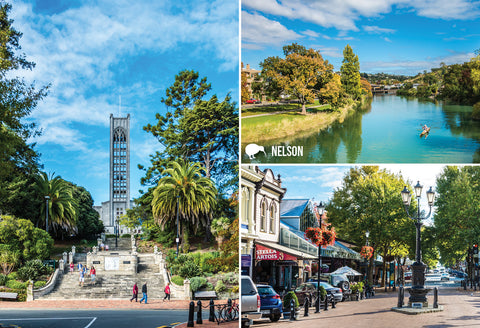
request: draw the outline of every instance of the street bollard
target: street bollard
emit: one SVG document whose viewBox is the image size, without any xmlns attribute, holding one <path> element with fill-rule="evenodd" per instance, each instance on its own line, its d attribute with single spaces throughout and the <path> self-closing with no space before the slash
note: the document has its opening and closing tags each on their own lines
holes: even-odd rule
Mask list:
<svg viewBox="0 0 480 328">
<path fill-rule="evenodd" d="M 307 297 L 305 298 L 304 311 L 304 317 L 310 316 L 309 315 L 308 311 L 309 309 L 309 298 Z"/>
<path fill-rule="evenodd" d="M 328 295 L 326 295 L 324 305 L 324 311 L 328 311 Z"/>
<path fill-rule="evenodd" d="M 318 296 L 315 302 L 315 313 L 320 313 L 320 299 Z"/>
<path fill-rule="evenodd" d="M 290 321 L 292 321 L 296 320 L 295 315 L 295 301 L 293 298 L 290 303 Z"/>
<path fill-rule="evenodd" d="M 465 279 L 464 278 L 463 283 L 464 290 L 467 290 L 467 284 Z"/>
<path fill-rule="evenodd" d="M 397 306 L 398 308 L 402 308 L 404 304 L 404 287 L 400 286 L 402 287 L 399 287 L 398 296 L 398 301 Z"/>
<path fill-rule="evenodd" d="M 434 297 L 433 308 L 438 308 L 438 288 L 436 287 L 434 287 Z"/>
<path fill-rule="evenodd" d="M 198 308 L 197 313 L 197 319 L 196 323 L 199 324 L 203 324 L 202 315 L 202 304 L 200 300 L 197 303 Z"/>
<path fill-rule="evenodd" d="M 332 303 L 331 307 L 332 309 L 336 308 L 336 303 L 334 298 L 332 298 Z"/>
<path fill-rule="evenodd" d="M 214 322 L 215 320 L 215 308 L 213 299 L 211 299 L 210 302 L 210 307 L 209 320 L 210 322 Z"/>
<path fill-rule="evenodd" d="M 191 301 L 189 307 L 189 311 L 187 327 L 194 327 L 194 311 L 195 305 L 193 301 Z"/>
</svg>

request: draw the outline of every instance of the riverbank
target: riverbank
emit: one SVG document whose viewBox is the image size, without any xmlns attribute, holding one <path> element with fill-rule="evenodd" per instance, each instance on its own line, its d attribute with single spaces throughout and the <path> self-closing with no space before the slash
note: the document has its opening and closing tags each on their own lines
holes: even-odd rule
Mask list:
<svg viewBox="0 0 480 328">
<path fill-rule="evenodd" d="M 246 144 L 251 143 L 256 143 L 285 138 L 306 132 L 311 133 L 319 132 L 328 127 L 335 122 L 341 122 L 360 105 L 364 103 L 364 99 L 345 106 L 335 111 L 324 111 L 303 115 L 298 112 L 288 112 L 272 115 L 253 117 L 246 117 L 241 120 L 242 143 Z"/>
</svg>

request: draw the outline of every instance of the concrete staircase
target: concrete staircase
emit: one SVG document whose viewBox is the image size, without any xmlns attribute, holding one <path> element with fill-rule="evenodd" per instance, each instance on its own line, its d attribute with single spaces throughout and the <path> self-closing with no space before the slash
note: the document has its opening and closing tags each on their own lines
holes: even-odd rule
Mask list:
<svg viewBox="0 0 480 328">
<path fill-rule="evenodd" d="M 139 298 L 142 298 L 141 287 L 147 281 L 148 295 L 149 299 L 158 299 L 164 297 L 164 288 L 165 284 L 163 276 L 160 272 L 159 265 L 154 263 L 154 258 L 152 254 L 138 254 L 138 259 L 137 274 L 133 275 L 122 275 L 104 271 L 100 272 L 97 271 L 96 284 L 93 285 L 89 276 L 85 276 L 85 282 L 83 287 L 79 286 L 79 275 L 77 270 L 73 273 L 66 272 L 60 276 L 53 291 L 48 294 L 41 297 L 38 299 L 49 299 L 53 300 L 70 299 L 127 299 L 131 298 L 134 283 L 136 282 L 139 289 Z M 75 260 L 75 265 L 78 261 L 76 255 Z M 172 299 L 176 298 L 172 293 Z"/>
</svg>

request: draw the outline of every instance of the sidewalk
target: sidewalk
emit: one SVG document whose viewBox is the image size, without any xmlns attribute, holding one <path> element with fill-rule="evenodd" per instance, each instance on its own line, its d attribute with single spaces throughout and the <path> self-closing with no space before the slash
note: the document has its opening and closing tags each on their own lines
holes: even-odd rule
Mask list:
<svg viewBox="0 0 480 328">
<path fill-rule="evenodd" d="M 185 310 L 189 309 L 190 300 L 172 300 L 163 302 L 163 299 L 157 299 L 149 300 L 148 304 L 141 304 L 134 301 L 124 300 L 107 299 L 105 300 L 37 300 L 30 302 L 22 302 L 0 301 L 0 309 L 16 308 L 17 309 L 21 308 L 30 309 L 34 308 L 77 309 L 150 309 L 172 309 L 176 310 L 180 309 Z M 226 304 L 227 300 L 216 300 L 214 304 Z M 209 301 L 202 301 L 203 306 L 207 305 Z M 196 306 L 197 301 L 194 301 Z"/>
<path fill-rule="evenodd" d="M 276 328 L 296 327 L 309 328 L 316 328 L 320 325 L 326 327 L 347 327 L 351 328 L 358 327 L 378 328 L 391 327 L 426 327 L 430 328 L 443 327 L 480 327 L 480 292 L 465 291 L 458 289 L 440 289 L 439 294 L 439 304 L 444 306 L 444 312 L 410 315 L 398 313 L 389 310 L 397 305 L 397 293 L 391 292 L 378 292 L 374 298 L 358 301 L 353 301 L 338 303 L 336 309 L 329 309 L 318 314 L 314 314 L 314 308 L 310 308 L 309 317 L 303 317 L 303 310 L 298 317 L 298 321 L 291 321 L 284 319 L 275 324 Z M 274 325 L 268 320 L 255 321 L 255 327 L 265 327 Z M 429 303 L 433 303 L 433 293 L 429 293 L 428 297 Z M 406 302 L 408 302 L 408 292 L 406 292 Z"/>
</svg>

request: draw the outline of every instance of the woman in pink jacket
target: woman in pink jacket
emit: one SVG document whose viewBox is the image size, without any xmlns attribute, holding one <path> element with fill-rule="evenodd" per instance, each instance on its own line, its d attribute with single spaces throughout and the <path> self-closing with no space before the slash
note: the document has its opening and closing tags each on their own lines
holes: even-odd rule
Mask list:
<svg viewBox="0 0 480 328">
<path fill-rule="evenodd" d="M 133 287 L 133 295 L 131 299 L 130 300 L 131 303 L 133 299 L 137 300 L 135 301 L 138 302 L 138 287 L 136 283 L 135 283 Z"/>
</svg>

